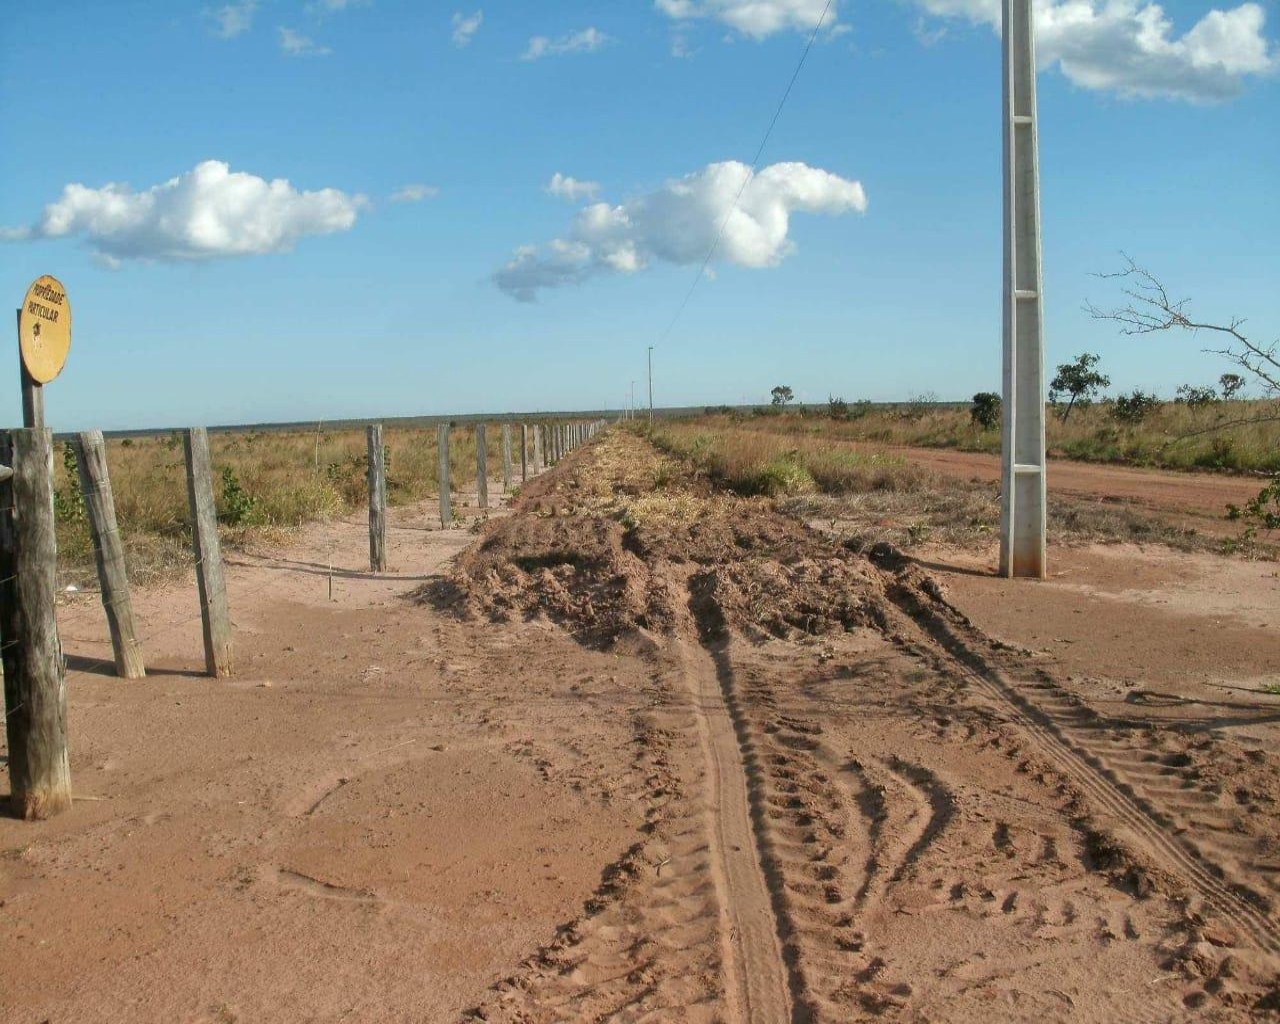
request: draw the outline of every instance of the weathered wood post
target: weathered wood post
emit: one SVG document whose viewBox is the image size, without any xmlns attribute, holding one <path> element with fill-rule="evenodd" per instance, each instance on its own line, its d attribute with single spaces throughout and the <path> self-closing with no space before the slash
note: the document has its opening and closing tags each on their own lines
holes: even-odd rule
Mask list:
<svg viewBox="0 0 1280 1024">
<path fill-rule="evenodd" d="M 486 428 L 484 424 L 478 424 L 475 429 L 476 458 L 477 468 L 477 499 L 478 507 L 482 509 L 488 509 L 487 449 Z"/>
<path fill-rule="evenodd" d="M 183 436 L 192 537 L 203 630 L 206 670 L 209 675 L 223 678 L 232 675 L 232 655 L 231 628 L 217 526 L 217 517 L 212 484 L 212 470 L 206 428 L 186 428 Z"/>
<path fill-rule="evenodd" d="M 440 513 L 442 527 L 447 528 L 452 525 L 453 519 L 450 496 L 450 478 L 449 449 L 450 427 L 447 422 L 439 423 L 437 444 L 438 450 L 438 478 Z"/>
<path fill-rule="evenodd" d="M 387 568 L 386 547 L 386 487 L 385 456 L 382 424 L 367 426 L 367 476 L 369 500 L 369 536 L 370 570 L 376 572 L 385 572 Z"/>
<path fill-rule="evenodd" d="M 504 422 L 502 426 L 501 437 L 503 468 L 503 483 L 504 493 L 509 492 L 512 480 L 512 432 L 510 423 Z"/>
<path fill-rule="evenodd" d="M 134 619 L 122 540 L 119 532 L 102 433 L 97 430 L 79 433 L 74 444 L 79 479 L 93 545 L 102 601 L 108 625 L 117 675 L 122 678 L 137 679 L 145 677 L 145 665 Z"/>
<path fill-rule="evenodd" d="M 535 423 L 533 429 L 533 469 L 535 474 L 542 472 L 544 468 L 544 454 L 545 450 L 544 435 L 544 425 Z"/>
<path fill-rule="evenodd" d="M 521 479 L 522 483 L 527 481 L 529 476 L 528 425 L 523 423 L 520 426 L 520 451 Z"/>
<path fill-rule="evenodd" d="M 54 523 L 52 435 L 46 429 L 24 429 L 0 433 L 0 465 L 12 468 L 14 475 L 0 484 L 0 654 L 4 675 L 5 711 L 11 800 L 14 813 L 26 820 L 50 817 L 71 807 L 71 789 L 66 730 L 65 665 L 55 618 L 56 584 L 56 547 Z"/>
</svg>

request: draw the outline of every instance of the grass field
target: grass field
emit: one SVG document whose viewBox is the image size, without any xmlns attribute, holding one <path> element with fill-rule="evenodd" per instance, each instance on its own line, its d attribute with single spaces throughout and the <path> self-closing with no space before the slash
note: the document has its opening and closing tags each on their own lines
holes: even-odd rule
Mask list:
<svg viewBox="0 0 1280 1024">
<path fill-rule="evenodd" d="M 276 531 L 345 514 L 367 502 L 365 431 L 344 428 L 336 431 L 215 433 L 210 435 L 215 494 L 225 543 L 235 546 Z M 188 515 L 183 450 L 179 435 L 107 440 L 108 460 L 117 514 L 126 548 L 131 578 L 146 582 L 190 563 Z M 438 492 L 436 428 L 388 428 L 383 432 L 388 454 L 388 503 L 393 505 L 417 502 Z M 69 583 L 93 578 L 92 549 L 72 456 L 66 446 L 59 446 L 55 476 L 57 525 L 60 565 Z M 453 490 L 474 486 L 476 471 L 475 431 L 470 425 L 453 428 L 450 443 L 450 477 Z M 490 476 L 501 473 L 501 426 L 493 423 L 486 432 Z M 512 441 L 518 469 L 518 429 Z"/>
<path fill-rule="evenodd" d="M 742 495 L 771 497 L 805 518 L 834 524 L 863 547 L 883 539 L 907 548 L 930 541 L 959 545 L 980 544 L 996 536 L 1000 511 L 998 486 L 941 474 L 912 462 L 885 445 L 860 438 L 849 424 L 819 418 L 789 416 L 750 418 L 718 415 L 659 423 L 650 431 L 638 426 L 661 449 L 687 462 L 714 484 Z M 1159 542 L 1184 550 L 1222 550 L 1272 557 L 1271 537 L 1244 542 L 1196 531 L 1129 505 L 1056 497 L 1049 505 L 1050 531 L 1057 538 L 1079 541 Z"/>
<path fill-rule="evenodd" d="M 1197 407 L 1167 401 L 1150 412 L 1142 422 L 1128 425 L 1117 420 L 1110 402 L 1075 408 L 1065 422 L 1052 409 L 1045 425 L 1049 454 L 1081 460 L 1175 469 L 1201 469 L 1250 472 L 1280 472 L 1280 402 L 1232 401 Z M 1000 428 L 983 429 L 974 424 L 967 408 L 920 403 L 876 407 L 856 403 L 849 406 L 848 417 L 836 419 L 815 410 L 778 415 L 724 414 L 713 418 L 728 423 L 748 422 L 762 430 L 871 441 L 889 445 L 917 445 L 996 453 L 1000 450 Z"/>
</svg>

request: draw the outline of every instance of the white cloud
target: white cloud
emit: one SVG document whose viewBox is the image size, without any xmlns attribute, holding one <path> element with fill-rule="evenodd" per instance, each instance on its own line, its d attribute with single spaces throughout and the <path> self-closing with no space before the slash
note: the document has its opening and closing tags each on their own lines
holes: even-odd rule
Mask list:
<svg viewBox="0 0 1280 1024">
<path fill-rule="evenodd" d="M 1263 34 L 1266 14 L 1261 6 L 1250 1 L 1228 11 L 1211 10 L 1180 38 L 1160 5 L 1146 0 L 1035 0 L 1037 55 L 1040 66 L 1056 65 L 1072 83 L 1086 88 L 1111 91 L 1127 97 L 1160 97 L 1209 102 L 1226 99 L 1242 91 L 1245 76 L 1269 74 L 1280 68 L 1280 59 Z M 962 17 L 1000 30 L 1001 12 L 999 0 L 916 0 L 928 13 L 943 17 Z"/>
<path fill-rule="evenodd" d="M 453 46 L 461 48 L 468 46 L 483 23 L 483 10 L 478 10 L 470 15 L 465 15 L 461 12 L 455 12 L 451 19 Z"/>
<path fill-rule="evenodd" d="M 615 205 L 597 202 L 580 209 L 565 237 L 557 238 L 541 247 L 523 246 L 493 275 L 497 286 L 520 301 L 533 301 L 541 289 L 581 282 L 599 273 L 635 273 L 658 261 L 679 264 L 699 263 L 705 258 L 723 227 L 716 259 L 743 267 L 760 268 L 778 265 L 794 248 L 789 240 L 790 215 L 796 211 L 833 215 L 865 211 L 867 202 L 861 183 L 797 162 L 773 164 L 753 175 L 744 163 L 729 161 L 712 164 L 683 178 L 670 180 L 654 191 Z"/>
<path fill-rule="evenodd" d="M 551 194 L 574 201 L 585 199 L 594 199 L 601 189 L 598 182 L 580 180 L 555 172 L 546 187 L 546 191 Z"/>
<path fill-rule="evenodd" d="M 672 36 L 670 48 L 670 53 L 673 58 L 682 59 L 692 58 L 696 52 L 691 46 L 687 35 L 682 31 L 675 31 Z"/>
<path fill-rule="evenodd" d="M 230 39 L 242 34 L 250 29 L 259 0 L 240 0 L 206 11 L 206 15 L 214 22 L 214 33 L 221 38 Z"/>
<path fill-rule="evenodd" d="M 399 203 L 408 202 L 417 202 L 436 197 L 439 192 L 438 188 L 431 185 L 418 183 L 404 185 L 390 195 L 390 201 Z"/>
<path fill-rule="evenodd" d="M 290 56 L 328 56 L 332 52 L 329 47 L 318 45 L 309 37 L 293 29 L 281 26 L 278 30 L 280 46 L 283 52 Z"/>
<path fill-rule="evenodd" d="M 655 8 L 678 22 L 699 19 L 712 19 L 728 25 L 740 33 L 758 40 L 782 31 L 793 30 L 807 34 L 812 33 L 826 9 L 827 0 L 655 0 Z M 838 19 L 839 0 L 833 0 L 824 22 L 824 29 L 832 32 Z"/>
<path fill-rule="evenodd" d="M 593 27 L 588 28 L 554 39 L 544 36 L 536 36 L 531 38 L 521 59 L 525 61 L 537 60 L 544 57 L 570 54 L 595 52 L 612 41 L 611 36 Z"/>
<path fill-rule="evenodd" d="M 0 239 L 13 240 L 82 236 L 98 258 L 113 264 L 124 260 L 189 261 L 287 251 L 302 237 L 350 230 L 366 200 L 363 195 L 350 195 L 334 188 L 299 192 L 285 179 L 266 180 L 244 172 L 232 172 L 225 162 L 210 160 L 197 164 L 193 170 L 139 192 L 125 184 L 111 183 L 95 189 L 76 183 L 66 185 L 60 197 L 46 207 L 34 226 L 0 231 Z"/>
</svg>

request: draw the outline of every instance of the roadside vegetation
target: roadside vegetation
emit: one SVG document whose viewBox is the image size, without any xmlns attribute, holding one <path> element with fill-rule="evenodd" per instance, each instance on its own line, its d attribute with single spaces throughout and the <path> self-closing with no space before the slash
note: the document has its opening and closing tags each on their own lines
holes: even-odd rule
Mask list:
<svg viewBox="0 0 1280 1024">
<path fill-rule="evenodd" d="M 216 499 L 223 544 L 233 549 L 300 525 L 346 515 L 367 503 L 366 440 L 362 429 L 302 432 L 222 432 L 210 434 Z M 190 538 L 182 437 L 174 435 L 107 440 L 108 461 L 117 516 L 125 544 L 131 579 L 144 583 L 183 569 L 190 561 Z M 383 435 L 387 451 L 388 503 L 392 506 L 419 502 L 438 492 L 436 428 L 387 427 Z M 93 552 L 71 446 L 63 444 L 55 471 L 55 513 L 60 567 L 67 583 L 94 580 Z M 476 471 L 475 435 L 471 424 L 455 426 L 450 439 L 450 477 L 453 490 L 473 488 Z M 487 433 L 489 475 L 501 473 L 501 424 L 490 424 Z M 518 464 L 518 432 L 515 455 Z"/>
<path fill-rule="evenodd" d="M 654 445 L 715 486 L 743 496 L 769 498 L 821 528 L 836 531 L 858 547 L 886 541 L 907 549 L 929 542 L 968 546 L 981 545 L 997 537 L 1000 512 L 998 486 L 936 473 L 858 435 L 826 417 L 794 416 L 758 419 L 720 413 L 695 419 L 659 422 L 655 427 L 636 426 Z M 1183 550 L 1233 551 L 1266 557 L 1274 555 L 1265 538 L 1249 537 L 1244 543 L 1176 526 L 1142 510 L 1098 502 L 1078 501 L 1059 497 L 1050 503 L 1050 529 L 1056 537 L 1071 541 L 1161 543 Z"/>
<path fill-rule="evenodd" d="M 1161 399 L 1137 390 L 1114 398 L 1075 406 L 1066 421 L 1051 409 L 1045 425 L 1049 455 L 1086 461 L 1180 470 L 1207 470 L 1249 473 L 1280 473 L 1280 401 L 1238 399 L 1196 403 Z M 712 415 L 723 423 L 749 425 L 757 431 L 862 441 L 891 446 L 923 446 L 992 453 L 1000 452 L 1000 396 L 983 392 L 981 404 L 904 403 L 885 406 L 834 398 L 825 406 L 794 407 L 785 413 L 766 406 L 759 410 L 712 410 Z"/>
</svg>

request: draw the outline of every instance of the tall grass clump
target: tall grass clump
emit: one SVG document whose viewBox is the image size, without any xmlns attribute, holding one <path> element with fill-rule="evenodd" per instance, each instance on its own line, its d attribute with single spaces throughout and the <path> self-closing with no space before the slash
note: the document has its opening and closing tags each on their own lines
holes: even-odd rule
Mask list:
<svg viewBox="0 0 1280 1024">
<path fill-rule="evenodd" d="M 687 461 L 716 484 L 738 494 L 777 497 L 816 493 L 839 494 L 868 491 L 918 489 L 926 474 L 900 457 L 873 450 L 865 451 L 804 434 L 788 436 L 743 425 L 721 424 L 709 425 L 675 422 L 658 426 L 651 436 L 656 446 Z"/>
</svg>

